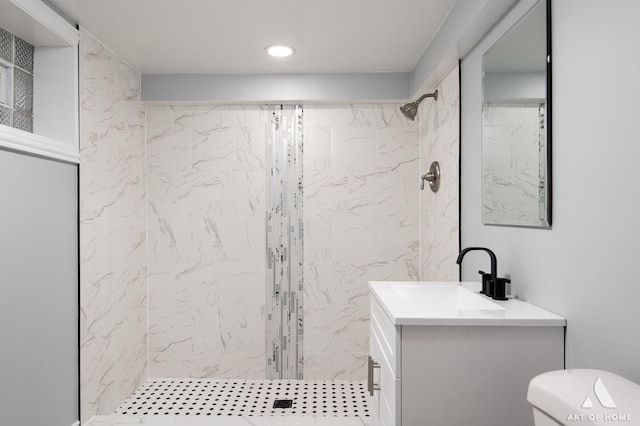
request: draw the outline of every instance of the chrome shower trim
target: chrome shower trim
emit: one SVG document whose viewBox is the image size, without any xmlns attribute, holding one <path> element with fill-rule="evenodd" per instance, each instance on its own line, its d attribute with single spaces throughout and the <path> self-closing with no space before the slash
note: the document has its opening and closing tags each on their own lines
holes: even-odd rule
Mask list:
<svg viewBox="0 0 640 426">
<path fill-rule="evenodd" d="M 412 121 L 414 120 L 417 113 L 419 104 L 426 98 L 431 97 L 435 100 L 439 99 L 438 98 L 438 91 L 437 89 L 432 93 L 425 94 L 416 100 L 416 101 L 408 103 L 400 107 L 400 110 L 406 118 Z"/>
</svg>

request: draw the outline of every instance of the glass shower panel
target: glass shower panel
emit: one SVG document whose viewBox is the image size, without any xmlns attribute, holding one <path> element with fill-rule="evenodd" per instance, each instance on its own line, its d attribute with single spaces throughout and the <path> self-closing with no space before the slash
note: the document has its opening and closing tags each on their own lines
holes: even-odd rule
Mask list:
<svg viewBox="0 0 640 426">
<path fill-rule="evenodd" d="M 267 379 L 303 379 L 303 371 L 302 340 L 303 336 L 302 311 L 303 280 L 302 169 L 303 142 L 302 138 L 303 110 L 301 105 L 275 105 L 268 108 L 270 120 L 267 141 L 267 196 L 266 227 L 267 237 Z"/>
</svg>

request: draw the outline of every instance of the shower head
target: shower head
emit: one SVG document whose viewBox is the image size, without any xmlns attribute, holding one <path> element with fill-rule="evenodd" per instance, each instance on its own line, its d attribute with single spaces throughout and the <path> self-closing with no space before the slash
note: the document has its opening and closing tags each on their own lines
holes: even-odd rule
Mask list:
<svg viewBox="0 0 640 426">
<path fill-rule="evenodd" d="M 402 112 L 405 117 L 412 121 L 414 120 L 417 113 L 420 102 L 424 99 L 428 97 L 433 97 L 436 101 L 438 97 L 438 90 L 434 90 L 436 91 L 433 93 L 423 95 L 417 100 L 413 102 L 408 103 L 400 107 L 400 111 Z"/>
</svg>

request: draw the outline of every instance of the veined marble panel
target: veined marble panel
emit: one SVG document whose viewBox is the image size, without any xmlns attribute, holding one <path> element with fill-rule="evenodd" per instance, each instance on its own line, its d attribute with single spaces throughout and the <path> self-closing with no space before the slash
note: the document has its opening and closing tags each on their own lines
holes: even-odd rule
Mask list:
<svg viewBox="0 0 640 426">
<path fill-rule="evenodd" d="M 345 171 L 375 170 L 376 162 L 376 132 L 375 128 L 367 127 L 333 127 L 331 131 L 331 171 Z"/>
<path fill-rule="evenodd" d="M 411 189 L 400 186 L 407 182 L 407 173 L 417 172 L 417 161 L 411 162 L 412 166 L 399 166 L 393 171 L 362 171 L 346 172 L 342 171 L 334 172 L 312 172 L 305 173 L 305 217 L 334 215 L 373 216 L 392 216 L 396 214 L 404 214 L 408 209 L 417 208 L 417 197 L 415 185 L 411 194 Z M 409 216 L 415 216 L 416 212 L 408 212 Z"/>
<path fill-rule="evenodd" d="M 150 354 L 150 376 L 160 378 L 164 377 L 189 378 L 220 378 L 253 379 L 257 377 L 264 378 L 266 373 L 265 366 L 265 352 L 262 350 L 257 352 L 166 352 L 155 352 Z"/>
<path fill-rule="evenodd" d="M 306 127 L 304 130 L 304 142 L 303 169 L 305 173 L 321 171 L 327 171 L 331 169 L 331 127 L 322 127 Z"/>
<path fill-rule="evenodd" d="M 198 130 L 192 129 L 193 135 L 193 168 L 200 171 L 243 170 L 265 170 L 265 129 L 263 124 L 262 126 L 250 126 L 234 127 L 224 126 Z"/>
<path fill-rule="evenodd" d="M 221 329 L 219 316 L 216 307 L 185 307 L 175 308 L 158 308 L 149 310 L 149 350 L 151 354 L 159 352 L 184 352 L 211 351 L 222 352 L 223 348 L 220 337 Z"/>
<path fill-rule="evenodd" d="M 261 106 L 217 106 L 151 105 L 146 108 L 147 128 L 149 304 L 150 377 L 168 377 L 265 378 L 265 331 L 266 265 L 265 244 L 266 172 L 266 112 Z"/>
<path fill-rule="evenodd" d="M 213 127 L 224 126 L 238 127 L 247 126 L 258 126 L 266 124 L 267 120 L 265 112 L 265 107 L 258 105 L 236 105 L 202 106 L 178 105 L 176 106 L 169 106 L 174 112 L 174 122 L 179 125 L 197 130 L 205 130 Z M 165 108 L 161 106 L 155 107 L 151 108 Z"/>
<path fill-rule="evenodd" d="M 97 219 L 98 218 L 84 218 L 80 220 L 79 229 L 79 242 L 80 248 L 79 252 L 80 262 L 80 277 L 82 278 L 95 276 L 99 274 L 98 263 Z"/>
<path fill-rule="evenodd" d="M 397 168 L 404 165 L 418 162 L 419 158 L 417 154 L 419 147 L 419 130 L 416 125 L 415 127 L 386 127 L 377 131 L 376 150 L 376 165 L 379 170 L 392 171 Z"/>
<path fill-rule="evenodd" d="M 305 282 L 304 295 L 305 306 L 310 307 L 324 307 L 340 305 L 341 306 L 347 305 L 349 301 L 349 292 L 346 283 L 339 281 L 335 264 L 329 261 L 312 261 L 310 262 L 305 262 L 304 271 Z"/>
<path fill-rule="evenodd" d="M 173 303 L 179 306 L 223 306 L 228 307 L 232 306 L 239 307 L 254 306 L 259 307 L 264 306 L 266 295 L 264 291 L 264 277 L 266 273 L 266 262 L 236 261 L 238 262 L 214 262 L 210 264 L 198 263 L 179 263 L 177 273 L 172 277 Z"/>
<path fill-rule="evenodd" d="M 368 338 L 369 280 L 415 280 L 419 278 L 420 261 L 419 238 L 419 179 L 419 126 L 401 115 L 397 104 L 335 105 L 305 106 L 304 233 L 305 258 L 304 341 L 305 378 L 322 379 L 361 379 L 365 377 Z"/>
<path fill-rule="evenodd" d="M 392 197 L 394 209 L 393 210 L 393 217 L 401 219 L 406 223 L 412 223 L 418 226 L 419 218 L 415 212 L 420 211 L 419 184 L 419 178 L 415 178 L 419 175 L 419 170 L 420 162 L 416 159 L 399 165 L 393 170 L 393 193 Z"/>
<path fill-rule="evenodd" d="M 415 123 L 407 119 L 402 114 L 399 110 L 400 104 L 353 104 L 351 105 L 305 105 L 305 127 L 316 127 L 320 126 L 327 127 L 373 127 L 379 129 L 383 129 L 391 127 L 404 127 L 415 128 Z"/>
<path fill-rule="evenodd" d="M 262 214 L 265 208 L 265 171 L 226 171 L 224 172 L 208 172 L 198 174 L 190 189 L 191 195 L 190 216 L 196 216 L 212 215 L 219 216 L 250 216 Z"/>
<path fill-rule="evenodd" d="M 368 334 L 369 326 L 369 318 L 368 309 L 354 309 L 348 305 L 343 306 L 305 307 L 305 332 L 307 337 L 304 341 L 304 350 L 311 352 L 322 352 L 328 349 L 337 352 L 367 352 L 369 348 Z"/>
<path fill-rule="evenodd" d="M 139 74 L 83 29 L 81 29 L 80 46 L 80 257 L 81 266 L 80 300 L 81 310 L 80 341 L 81 419 L 83 423 L 95 414 L 109 414 L 133 392 L 147 377 L 147 331 L 146 326 L 147 282 L 146 245 L 147 241 L 145 217 L 146 183 L 144 129 L 144 109 L 140 100 Z"/>
<path fill-rule="evenodd" d="M 420 214 L 421 279 L 431 281 L 459 281 L 459 269 L 455 262 L 459 249 L 459 144 L 459 71 L 457 66 L 437 85 L 439 96 L 437 101 L 427 99 L 421 104 L 419 112 L 420 126 L 420 175 L 427 172 L 432 161 L 438 161 L 441 169 L 441 181 L 439 191 L 434 194 L 426 184 L 425 190 L 420 191 Z"/>
<path fill-rule="evenodd" d="M 349 175 L 343 172 L 321 171 L 305 171 L 304 176 L 304 217 L 324 216 L 327 217 L 341 213 L 338 207 L 342 208 L 348 203 L 349 187 Z"/>
<path fill-rule="evenodd" d="M 191 169 L 192 161 L 192 130 L 178 127 L 171 127 L 169 128 L 147 128 L 147 172 L 152 172 L 156 171 L 169 172 L 187 171 Z"/>
<path fill-rule="evenodd" d="M 305 216 L 303 224 L 304 231 L 305 257 L 305 261 L 328 261 L 333 259 L 332 244 L 332 215 L 327 216 Z"/>
<path fill-rule="evenodd" d="M 334 262 L 335 271 L 338 284 L 347 289 L 348 303 L 352 309 L 364 314 L 368 315 L 369 309 L 369 295 L 368 282 L 378 280 L 384 281 L 405 280 L 416 280 L 415 276 L 413 276 L 403 273 L 402 265 L 411 260 L 401 261 L 382 261 L 377 259 L 373 261 L 356 261 L 346 260 Z M 417 252 L 413 256 L 415 261 L 418 256 Z M 367 333 L 363 338 L 369 338 Z"/>
<path fill-rule="evenodd" d="M 352 377 L 366 377 L 366 361 L 370 351 L 358 352 L 344 352 L 329 351 L 325 352 L 305 352 L 305 375 L 307 380 L 348 380 Z"/>
<path fill-rule="evenodd" d="M 195 307 L 155 308 L 149 310 L 149 348 L 151 353 L 170 352 L 255 352 L 264 350 L 265 329 L 264 324 L 264 309 L 260 307 L 205 306 Z"/>
<path fill-rule="evenodd" d="M 457 216 L 452 217 L 433 214 L 435 215 L 424 215 L 422 220 L 431 227 L 422 231 L 421 250 L 423 262 L 421 279 L 425 281 L 459 281 L 459 271 L 457 267 L 453 267 L 452 264 L 457 266 L 456 261 L 459 250 L 459 243 L 458 238 L 459 230 Z"/>
<path fill-rule="evenodd" d="M 369 259 L 375 259 L 377 254 L 378 241 L 379 235 L 378 231 L 382 226 L 382 221 L 374 216 L 357 216 L 335 215 L 332 220 L 332 251 L 334 259 L 349 259 L 353 261 L 361 261 Z"/>
</svg>

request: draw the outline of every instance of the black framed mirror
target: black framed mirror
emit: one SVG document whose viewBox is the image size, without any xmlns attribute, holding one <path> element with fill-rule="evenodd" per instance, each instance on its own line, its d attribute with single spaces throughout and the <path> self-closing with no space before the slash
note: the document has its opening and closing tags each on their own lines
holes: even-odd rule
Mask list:
<svg viewBox="0 0 640 426">
<path fill-rule="evenodd" d="M 501 225 L 551 228 L 551 27 L 550 0 L 539 0 L 483 55 L 482 152 L 483 223 L 487 225 Z"/>
</svg>

